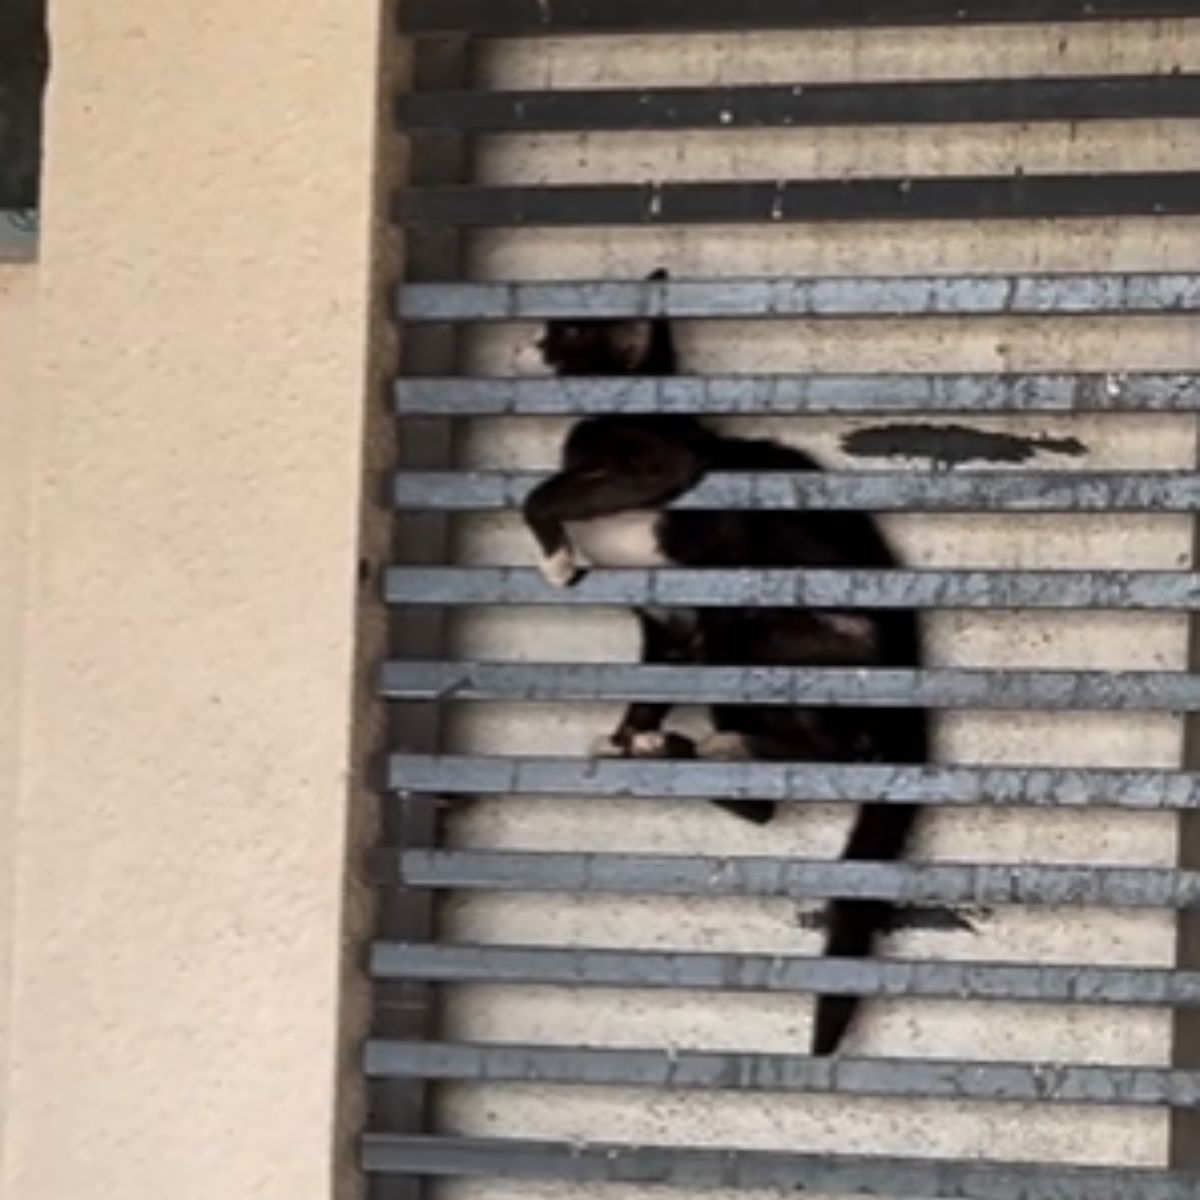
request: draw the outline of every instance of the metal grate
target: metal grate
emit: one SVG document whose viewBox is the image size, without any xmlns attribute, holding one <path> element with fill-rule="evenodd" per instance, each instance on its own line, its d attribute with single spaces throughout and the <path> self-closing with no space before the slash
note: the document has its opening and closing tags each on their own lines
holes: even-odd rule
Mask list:
<svg viewBox="0 0 1200 1200">
<path fill-rule="evenodd" d="M 1191 914 L 1200 908 L 1200 858 L 1193 854 L 1200 776 L 1192 769 L 986 764 L 925 766 L 599 761 L 578 757 L 447 750 L 438 724 L 470 708 L 650 701 L 907 706 L 978 712 L 1200 713 L 1200 684 L 1192 670 L 930 669 L 890 671 L 668 667 L 484 659 L 447 638 L 445 622 L 469 609 L 579 612 L 640 605 L 901 607 L 955 613 L 1191 614 L 1200 592 L 1194 560 L 1172 569 L 663 570 L 594 572 L 572 591 L 552 591 L 530 567 L 456 564 L 451 529 L 457 514 L 505 514 L 520 504 L 538 472 L 460 467 L 454 446 L 472 422 L 607 413 L 689 412 L 736 417 L 1186 416 L 1200 411 L 1198 375 L 1180 370 L 951 372 L 883 371 L 723 374 L 667 379 L 516 379 L 465 368 L 459 334 L 493 325 L 558 318 L 663 316 L 703 321 L 1011 319 L 1195 321 L 1200 311 L 1200 275 L 1183 272 L 1030 273 L 900 276 L 465 281 L 470 231 L 808 224 L 812 222 L 1200 216 L 1200 172 L 1177 171 L 658 183 L 516 184 L 473 180 L 467 136 L 780 129 L 780 138 L 821 127 L 1200 118 L 1200 76 L 1191 73 L 823 84 L 519 90 L 470 86 L 477 40 L 837 29 L 1113 21 L 1196 17 L 1195 0 L 659 0 L 405 0 L 399 24 L 416 42 L 417 84 L 396 111 L 413 144 L 413 177 L 393 208 L 410 233 L 409 272 L 394 301 L 409 344 L 392 399 L 402 428 L 402 464 L 388 484 L 400 531 L 383 593 L 398 615 L 395 655 L 379 669 L 379 693 L 395 707 L 395 751 L 386 763 L 387 829 L 370 867 L 384 900 L 371 966 L 377 998 L 374 1032 L 363 1053 L 372 1106 L 362 1155 L 377 1200 L 418 1196 L 432 1180 L 473 1179 L 988 1200 L 1190 1200 L 1200 1193 L 1200 1052 L 1200 957 L 1190 952 Z M 660 1045 L 581 1045 L 561 1036 L 485 1041 L 445 1033 L 438 1019 L 442 988 L 477 987 L 769 995 L 833 991 L 878 998 L 1176 1012 L 1175 1058 L 1171 1065 L 859 1056 L 822 1061 L 794 1053 Z M 429 1100 L 435 1085 L 792 1095 L 1174 1112 L 1169 1169 L 914 1156 L 807 1153 L 707 1144 L 669 1145 L 468 1136 L 436 1116 Z M 936 813 L 980 809 L 1183 817 L 1180 868 L 1020 863 L 847 863 L 802 856 L 446 847 L 436 834 L 438 804 L 466 797 L 545 797 L 582 805 L 751 798 L 797 804 L 920 803 Z M 439 936 L 438 901 L 472 896 L 653 897 L 711 901 L 874 899 L 917 905 L 1176 911 L 1184 933 L 1175 967 L 888 957 L 862 962 L 730 949 L 664 951 L 637 945 L 496 943 Z M 1151 514 L 1187 520 L 1200 508 L 1200 472 L 1104 469 L 833 471 L 810 477 L 721 475 L 682 502 L 694 506 L 971 514 Z"/>
</svg>

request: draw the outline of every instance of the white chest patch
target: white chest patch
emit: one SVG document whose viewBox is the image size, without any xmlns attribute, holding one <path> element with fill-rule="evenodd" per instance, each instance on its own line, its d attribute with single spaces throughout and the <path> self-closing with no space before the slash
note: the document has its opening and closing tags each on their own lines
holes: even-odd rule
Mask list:
<svg viewBox="0 0 1200 1200">
<path fill-rule="evenodd" d="M 568 537 L 579 559 L 591 566 L 621 568 L 650 568 L 668 564 L 659 547 L 657 527 L 662 514 L 656 510 L 626 512 L 585 522 L 568 522 L 566 528 Z"/>
</svg>

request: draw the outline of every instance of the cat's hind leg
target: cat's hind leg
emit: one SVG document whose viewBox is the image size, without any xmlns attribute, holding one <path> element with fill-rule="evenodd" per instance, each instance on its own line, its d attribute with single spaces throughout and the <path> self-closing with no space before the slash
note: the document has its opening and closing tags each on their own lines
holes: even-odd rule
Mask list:
<svg viewBox="0 0 1200 1200">
<path fill-rule="evenodd" d="M 593 757 L 681 758 L 694 756 L 694 743 L 681 735 L 663 731 L 662 726 L 674 706 L 660 703 L 634 703 L 627 707 L 615 731 L 593 745 Z M 692 662 L 696 652 L 694 623 L 683 618 L 637 611 L 641 634 L 641 661 L 649 665 Z"/>
<path fill-rule="evenodd" d="M 833 756 L 817 728 L 800 724 L 788 724 L 786 737 L 770 727 L 775 715 L 758 709 L 743 707 L 732 708 L 721 706 L 712 709 L 714 731 L 698 743 L 697 755 L 700 759 L 715 762 L 812 762 L 826 760 Z M 776 814 L 777 803 L 769 800 L 713 801 L 743 819 L 759 824 L 768 824 Z"/>
<path fill-rule="evenodd" d="M 758 737 L 740 732 L 719 729 L 700 741 L 696 749 L 697 756 L 703 760 L 718 762 L 741 762 L 770 760 L 785 757 L 779 744 L 768 738 Z M 716 805 L 753 824 L 766 826 L 776 816 L 777 806 L 774 801 L 760 800 L 730 800 L 714 800 Z"/>
</svg>

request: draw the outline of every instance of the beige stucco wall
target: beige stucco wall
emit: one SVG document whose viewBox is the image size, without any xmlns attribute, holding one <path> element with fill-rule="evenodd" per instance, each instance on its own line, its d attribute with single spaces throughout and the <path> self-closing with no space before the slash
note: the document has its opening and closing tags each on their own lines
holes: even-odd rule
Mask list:
<svg viewBox="0 0 1200 1200">
<path fill-rule="evenodd" d="M 12 787 L 12 742 L 0 742 L 0 785 L 18 807 L 15 869 L 13 1048 L 5 1130 L 4 1194 L 16 1200 L 295 1200 L 332 1194 L 336 1094 L 355 591 L 363 439 L 379 7 L 332 0 L 214 0 L 203 5 L 55 0 L 55 72 L 48 103 L 48 153 L 36 331 L 10 323 L 7 290 L 33 287 L 34 270 L 0 279 L 4 491 L 10 496 L 12 376 L 8 342 L 38 338 L 34 373 L 30 579 L 16 600 L 6 511 L 0 727 L 13 730 L 9 656 L 19 643 L 24 663 L 22 773 Z M 26 610 L 19 638 L 12 623 L 14 602 Z"/>
<path fill-rule="evenodd" d="M 14 916 L 15 821 L 19 755 L 21 639 L 28 547 L 31 424 L 34 410 L 30 376 L 33 365 L 33 341 L 35 330 L 37 273 L 31 267 L 0 267 L 0 554 L 0 1130 L 4 1125 L 8 1107 L 5 1084 L 10 1060 L 10 1004 L 13 948 L 10 934 Z"/>
</svg>

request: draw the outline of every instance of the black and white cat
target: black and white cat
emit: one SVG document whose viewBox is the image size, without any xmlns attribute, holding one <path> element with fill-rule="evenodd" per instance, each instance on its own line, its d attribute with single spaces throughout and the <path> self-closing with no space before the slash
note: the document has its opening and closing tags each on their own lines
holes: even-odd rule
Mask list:
<svg viewBox="0 0 1200 1200">
<path fill-rule="evenodd" d="M 805 568 L 891 568 L 898 562 L 875 521 L 863 513 L 677 510 L 667 507 L 712 472 L 784 472 L 820 470 L 809 454 L 770 440 L 722 436 L 689 415 L 617 415 L 583 419 L 572 428 L 563 445 L 561 470 L 532 491 L 523 514 L 541 549 L 543 574 L 556 586 L 571 586 L 588 567 Z M 639 610 L 643 662 L 658 664 L 914 667 L 922 660 L 917 616 L 911 611 L 817 611 L 798 608 Z M 929 716 L 921 709 L 819 708 L 733 704 L 711 706 L 713 734 L 699 744 L 663 728 L 670 705 L 632 704 L 603 749 L 623 756 L 916 764 L 929 761 Z M 551 321 L 539 346 L 546 363 L 560 376 L 671 376 L 678 368 L 670 323 L 662 320 Z M 869 804 L 861 808 L 844 853 L 846 859 L 890 861 L 903 856 L 919 813 L 915 805 Z M 893 905 L 874 901 L 834 901 L 828 910 L 827 956 L 865 957 L 892 922 Z M 860 1004 L 854 997 L 819 997 L 812 1048 L 817 1055 L 834 1053 Z M 764 825 L 775 815 L 773 801 L 718 801 L 743 819 Z"/>
</svg>

